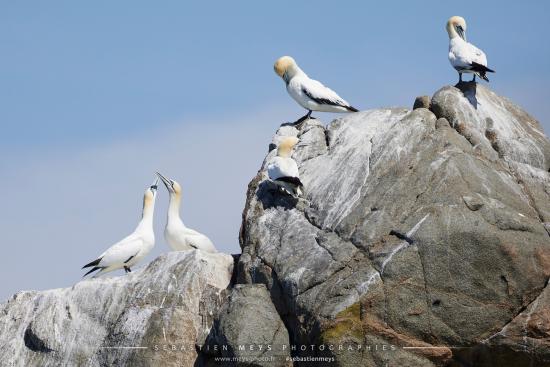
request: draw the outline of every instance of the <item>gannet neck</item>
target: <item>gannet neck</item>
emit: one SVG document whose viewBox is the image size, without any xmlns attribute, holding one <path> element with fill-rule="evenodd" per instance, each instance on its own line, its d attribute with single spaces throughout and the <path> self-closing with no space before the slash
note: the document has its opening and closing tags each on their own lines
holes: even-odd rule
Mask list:
<svg viewBox="0 0 550 367">
<path fill-rule="evenodd" d="M 446 27 L 447 32 L 450 40 L 455 38 L 458 37 L 460 38 L 455 28 L 453 23 L 450 21 L 448 21 Z"/>
<path fill-rule="evenodd" d="M 179 222 L 183 225 L 180 215 L 181 197 L 182 196 L 176 193 L 171 193 L 170 196 L 169 200 L 169 204 L 167 218 L 167 223 L 170 223 Z"/>
<path fill-rule="evenodd" d="M 289 68 L 289 74 L 290 78 L 293 78 L 297 76 L 306 77 L 308 77 L 306 73 L 297 65 L 296 64 Z"/>
<path fill-rule="evenodd" d="M 289 136 L 284 138 L 280 141 L 280 142 L 278 146 L 277 155 L 280 157 L 284 158 L 288 158 L 291 156 L 292 150 L 299 140 L 297 137 L 293 136 Z"/>
<path fill-rule="evenodd" d="M 278 151 L 277 155 L 280 157 L 285 158 L 289 158 L 291 155 L 291 148 L 286 148 L 284 149 L 278 149 Z"/>
<path fill-rule="evenodd" d="M 144 201 L 143 209 L 142 213 L 142 217 L 136 229 L 136 231 L 140 230 L 145 231 L 153 231 L 153 219 L 155 200 L 150 198 L 145 198 Z"/>
</svg>

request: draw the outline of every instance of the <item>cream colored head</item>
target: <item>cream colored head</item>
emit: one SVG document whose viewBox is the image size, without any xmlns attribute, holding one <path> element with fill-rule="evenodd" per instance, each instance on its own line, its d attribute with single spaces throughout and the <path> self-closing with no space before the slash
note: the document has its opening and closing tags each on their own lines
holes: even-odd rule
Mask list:
<svg viewBox="0 0 550 367">
<path fill-rule="evenodd" d="M 274 65 L 274 69 L 277 75 L 278 75 L 287 83 L 296 73 L 299 69 L 295 61 L 292 57 L 288 56 L 283 56 L 276 61 Z"/>
<path fill-rule="evenodd" d="M 181 192 L 182 190 L 180 184 L 176 181 L 172 179 L 169 179 L 164 176 L 158 172 L 157 171 L 156 175 L 160 178 L 171 195 L 176 195 L 174 196 L 179 197 L 181 196 Z"/>
<path fill-rule="evenodd" d="M 454 16 L 450 18 L 449 19 L 446 26 L 447 31 L 450 39 L 457 37 L 457 36 L 462 38 L 462 39 L 466 40 L 466 34 L 465 36 L 466 28 L 466 22 L 463 17 L 458 16 Z"/>
<path fill-rule="evenodd" d="M 158 182 L 158 178 L 152 185 L 145 190 L 143 200 L 143 207 L 144 211 L 153 207 L 154 207 L 155 200 L 158 186 L 157 187 Z"/>
<path fill-rule="evenodd" d="M 291 153 L 291 152 L 294 147 L 299 141 L 298 137 L 293 136 L 289 136 L 282 139 L 279 144 L 278 147 L 277 155 L 281 157 L 290 157 Z"/>
</svg>

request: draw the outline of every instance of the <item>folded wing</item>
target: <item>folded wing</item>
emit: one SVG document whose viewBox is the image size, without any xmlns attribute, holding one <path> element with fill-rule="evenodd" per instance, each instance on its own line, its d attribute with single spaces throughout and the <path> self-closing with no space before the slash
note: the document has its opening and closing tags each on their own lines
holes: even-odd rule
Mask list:
<svg viewBox="0 0 550 367">
<path fill-rule="evenodd" d="M 347 109 L 350 111 L 357 112 L 358 110 L 353 107 L 346 101 L 342 98 L 335 92 L 321 83 L 319 81 L 307 78 L 302 81 L 302 92 L 309 98 L 319 104 L 323 105 L 328 105 L 342 107 Z"/>
</svg>

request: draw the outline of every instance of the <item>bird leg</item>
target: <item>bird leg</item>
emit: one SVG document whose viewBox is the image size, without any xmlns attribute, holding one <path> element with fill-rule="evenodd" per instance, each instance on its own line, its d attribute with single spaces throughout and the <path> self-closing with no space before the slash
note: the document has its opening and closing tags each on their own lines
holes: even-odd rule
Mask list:
<svg viewBox="0 0 550 367">
<path fill-rule="evenodd" d="M 312 113 L 312 110 L 308 110 L 308 112 L 307 114 L 303 116 L 295 122 L 293 124 L 294 126 L 299 127 L 300 127 L 305 120 L 309 119 Z"/>
<path fill-rule="evenodd" d="M 125 266 L 124 267 L 125 273 L 127 273 L 131 272 L 131 269 L 129 267 Z"/>
<path fill-rule="evenodd" d="M 462 73 L 459 72 L 459 83 L 462 83 Z"/>
<path fill-rule="evenodd" d="M 473 74 L 473 78 L 472 81 L 475 82 L 476 80 L 476 74 Z"/>
</svg>

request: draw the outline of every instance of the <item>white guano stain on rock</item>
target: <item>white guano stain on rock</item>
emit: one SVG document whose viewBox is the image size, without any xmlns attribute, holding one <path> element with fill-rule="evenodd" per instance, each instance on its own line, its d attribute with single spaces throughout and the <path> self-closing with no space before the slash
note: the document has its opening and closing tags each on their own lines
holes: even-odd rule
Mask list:
<svg viewBox="0 0 550 367">
<path fill-rule="evenodd" d="M 192 340 L 181 339 L 182 344 L 194 344 L 207 334 L 211 325 L 204 325 L 199 304 L 203 297 L 211 297 L 211 290 L 215 289 L 218 293 L 229 285 L 234 259 L 226 254 L 209 254 L 194 251 L 172 252 L 160 256 L 146 267 L 125 275 L 82 280 L 70 288 L 58 289 L 39 292 L 20 292 L 6 303 L 0 305 L 0 344 L 2 348 L 2 364 L 17 366 L 73 366 L 77 365 L 98 366 L 115 359 L 123 366 L 136 351 L 125 347 L 141 347 L 143 337 L 163 339 L 162 328 L 154 329 L 150 322 L 157 315 L 165 315 L 168 328 L 170 324 L 170 314 L 176 310 L 186 312 L 186 318 L 192 322 L 192 333 L 180 335 L 193 335 Z M 53 351 L 43 352 L 32 350 L 29 341 L 32 337 Z M 216 306 L 213 298 L 209 303 Z M 197 353 L 192 349 L 192 357 Z"/>
</svg>

